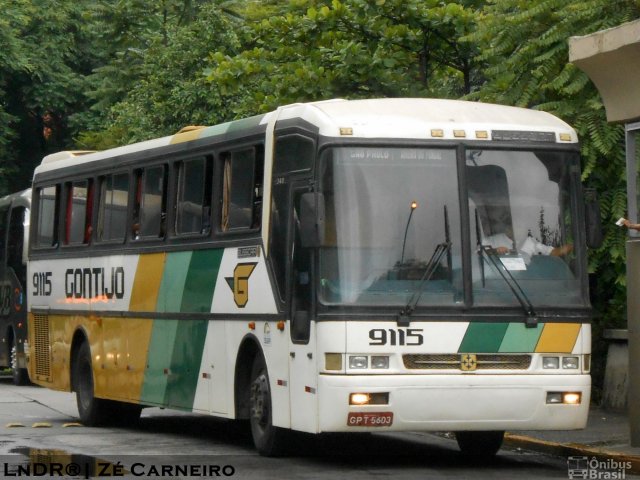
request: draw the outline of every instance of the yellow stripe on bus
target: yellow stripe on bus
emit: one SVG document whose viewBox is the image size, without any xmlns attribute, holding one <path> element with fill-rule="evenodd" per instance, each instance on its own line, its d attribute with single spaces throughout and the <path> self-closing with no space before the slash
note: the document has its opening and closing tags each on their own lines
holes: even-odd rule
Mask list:
<svg viewBox="0 0 640 480">
<path fill-rule="evenodd" d="M 581 324 L 575 323 L 546 323 L 536 347 L 535 351 L 538 353 L 571 353 L 573 349 L 579 334 L 581 328 Z"/>
<path fill-rule="evenodd" d="M 139 312 L 155 312 L 158 295 L 165 265 L 166 253 L 150 254 L 140 255 L 130 301 L 130 311 Z"/>
</svg>

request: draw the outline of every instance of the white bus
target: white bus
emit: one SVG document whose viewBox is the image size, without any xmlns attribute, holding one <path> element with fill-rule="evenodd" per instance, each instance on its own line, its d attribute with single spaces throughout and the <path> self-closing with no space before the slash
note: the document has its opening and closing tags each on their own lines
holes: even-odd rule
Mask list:
<svg viewBox="0 0 640 480">
<path fill-rule="evenodd" d="M 454 431 L 463 452 L 493 454 L 500 448 L 504 430 L 576 429 L 585 427 L 590 397 L 590 309 L 587 282 L 585 216 L 576 132 L 565 123 L 545 112 L 470 102 L 422 99 L 376 99 L 353 101 L 337 100 L 284 106 L 271 113 L 211 127 L 189 127 L 176 135 L 94 153 L 61 153 L 46 157 L 35 172 L 29 274 L 34 280 L 29 291 L 29 371 L 33 382 L 52 389 L 76 392 L 80 420 L 89 425 L 137 418 L 143 406 L 167 407 L 233 419 L 249 419 L 255 446 L 265 456 L 283 452 L 289 432 Z"/>
</svg>

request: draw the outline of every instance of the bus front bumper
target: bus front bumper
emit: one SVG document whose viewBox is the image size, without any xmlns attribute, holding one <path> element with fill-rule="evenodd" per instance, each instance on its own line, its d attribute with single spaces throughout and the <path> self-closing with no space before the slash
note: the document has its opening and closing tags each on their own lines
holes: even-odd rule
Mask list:
<svg viewBox="0 0 640 480">
<path fill-rule="evenodd" d="M 319 419 L 319 432 L 387 431 L 534 430 L 563 430 L 580 429 L 586 426 L 590 396 L 591 379 L 589 375 L 578 374 L 568 375 L 481 375 L 321 375 L 318 383 Z M 388 402 L 371 405 L 350 405 L 350 396 L 355 393 L 373 394 L 388 393 Z M 552 398 L 558 398 L 558 393 L 576 393 L 580 395 L 579 404 L 549 403 Z M 372 399 L 386 396 L 373 395 Z"/>
</svg>

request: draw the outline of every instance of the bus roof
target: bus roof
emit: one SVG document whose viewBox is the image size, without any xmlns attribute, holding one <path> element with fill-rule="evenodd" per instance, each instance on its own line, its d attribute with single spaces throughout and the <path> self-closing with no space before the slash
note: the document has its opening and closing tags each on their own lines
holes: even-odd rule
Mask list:
<svg viewBox="0 0 640 480">
<path fill-rule="evenodd" d="M 417 98 L 388 98 L 383 99 L 349 100 L 340 99 L 288 105 L 269 113 L 213 126 L 183 129 L 177 134 L 93 153 L 82 152 L 56 153 L 45 157 L 34 174 L 98 160 L 120 157 L 129 154 L 216 136 L 241 135 L 245 132 L 266 130 L 267 123 L 274 120 L 290 120 L 299 119 L 317 127 L 320 135 L 331 137 L 462 140 L 488 140 L 497 139 L 497 132 L 501 132 L 501 140 L 515 140 L 552 141 L 562 143 L 577 143 L 577 135 L 569 125 L 549 113 L 521 108 L 467 101 Z M 508 138 L 504 138 L 504 132 L 513 132 Z"/>
</svg>

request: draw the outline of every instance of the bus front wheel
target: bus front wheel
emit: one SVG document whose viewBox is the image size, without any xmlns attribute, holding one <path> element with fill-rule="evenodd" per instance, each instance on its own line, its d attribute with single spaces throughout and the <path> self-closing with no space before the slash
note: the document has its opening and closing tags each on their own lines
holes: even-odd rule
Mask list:
<svg viewBox="0 0 640 480">
<path fill-rule="evenodd" d="M 256 448 L 261 455 L 270 456 L 278 456 L 285 452 L 286 437 L 288 432 L 273 425 L 272 420 L 272 399 L 270 389 L 269 379 L 266 366 L 263 358 L 259 354 L 255 359 L 252 367 L 249 397 L 250 405 L 250 423 L 253 440 Z"/>
<path fill-rule="evenodd" d="M 456 439 L 460 449 L 463 454 L 476 457 L 487 458 L 495 456 L 503 443 L 504 435 L 504 431 L 462 431 L 460 432 L 455 432 Z"/>
<path fill-rule="evenodd" d="M 94 396 L 94 385 L 91 352 L 88 343 L 84 342 L 78 351 L 75 361 L 74 376 L 73 383 L 76 394 L 77 405 L 80 421 L 87 426 L 94 426 L 102 424 L 107 420 L 108 412 L 106 400 L 99 399 Z"/>
</svg>

